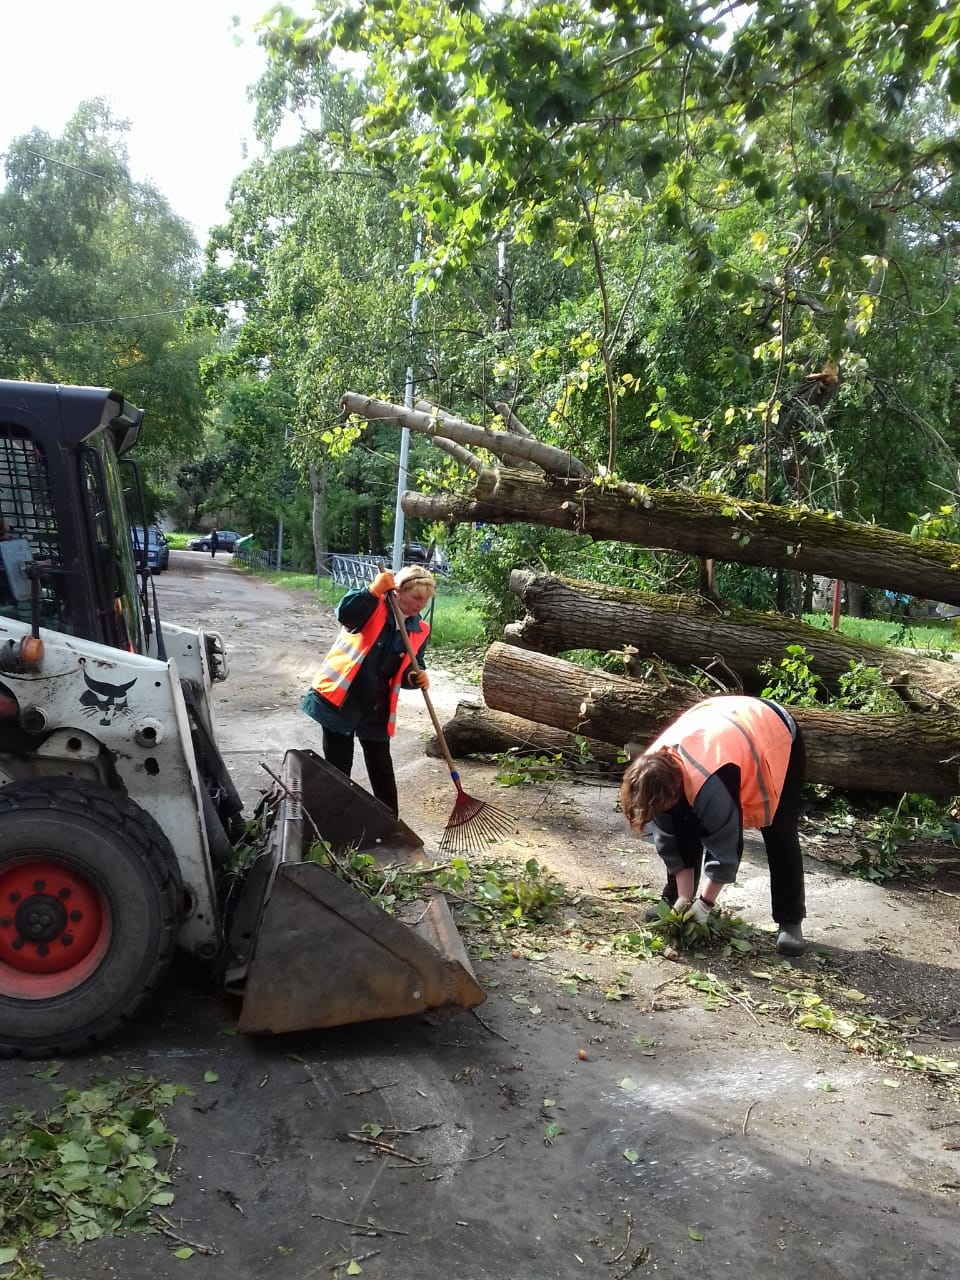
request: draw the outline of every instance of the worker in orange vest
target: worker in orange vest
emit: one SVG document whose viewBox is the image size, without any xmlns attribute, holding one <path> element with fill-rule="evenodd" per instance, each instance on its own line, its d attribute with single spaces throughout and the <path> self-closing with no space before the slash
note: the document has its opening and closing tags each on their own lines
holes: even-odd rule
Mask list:
<svg viewBox="0 0 960 1280">
<path fill-rule="evenodd" d="M 386 599 L 387 592 L 395 590 L 395 600 L 420 666 L 431 627 L 420 615 L 435 592 L 435 578 L 422 566 L 410 565 L 394 576 L 389 570 L 378 573 L 369 587 L 347 592 L 335 611 L 342 628 L 300 705 L 302 711 L 321 725 L 324 757 L 344 774 L 351 775 L 356 738 L 360 740 L 372 793 L 394 813 L 398 813 L 398 794 L 390 747 L 395 728 L 400 687 L 428 689 L 430 681 L 425 671 L 413 672 L 403 640 Z"/>
<path fill-rule="evenodd" d="M 761 831 L 771 875 L 772 915 L 778 926 L 777 951 L 786 956 L 799 956 L 806 950 L 801 926 L 805 913 L 804 876 L 798 833 L 799 804 L 805 773 L 805 749 L 800 729 L 789 712 L 771 700 L 735 695 L 707 698 L 685 712 L 626 768 L 621 788 L 621 806 L 634 833 L 650 835 L 669 875 L 662 898 L 686 918 L 705 924 L 724 886 L 735 881 L 742 856 L 744 827 Z M 695 882 L 702 863 L 699 887 Z"/>
</svg>

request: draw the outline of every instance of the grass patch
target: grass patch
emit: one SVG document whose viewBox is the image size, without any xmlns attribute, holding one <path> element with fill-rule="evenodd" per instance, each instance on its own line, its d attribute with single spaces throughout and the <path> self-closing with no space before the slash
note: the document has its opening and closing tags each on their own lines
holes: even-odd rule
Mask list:
<svg viewBox="0 0 960 1280">
<path fill-rule="evenodd" d="M 189 541 L 201 536 L 199 533 L 187 532 L 178 532 L 174 533 L 166 533 L 165 536 L 169 547 L 174 550 L 187 550 Z"/>
<path fill-rule="evenodd" d="M 950 622 L 933 619 L 911 619 L 890 621 L 849 617 L 844 615 L 839 619 L 839 630 L 841 635 L 857 640 L 884 646 L 928 650 L 936 653 L 960 649 L 960 634 L 955 625 Z M 807 624 L 822 630 L 830 630 L 830 615 L 820 613 L 803 615 Z"/>
</svg>

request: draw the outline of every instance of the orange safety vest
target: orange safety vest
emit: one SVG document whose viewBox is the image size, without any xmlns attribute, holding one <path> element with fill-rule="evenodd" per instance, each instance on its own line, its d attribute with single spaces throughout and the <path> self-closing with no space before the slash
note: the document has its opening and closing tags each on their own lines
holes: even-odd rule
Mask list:
<svg viewBox="0 0 960 1280">
<path fill-rule="evenodd" d="M 342 706 L 361 666 L 383 629 L 388 613 L 386 601 L 381 597 L 370 617 L 359 632 L 342 627 L 320 670 L 314 679 L 312 687 L 318 694 L 337 707 Z M 390 705 L 388 723 L 388 735 L 394 736 L 399 691 L 403 676 L 410 663 L 409 655 L 405 652 L 399 667 L 390 684 Z M 412 634 L 410 638 L 418 658 L 426 643 L 431 628 L 421 617 L 419 634 Z"/>
<path fill-rule="evenodd" d="M 740 803 L 744 827 L 757 829 L 770 826 L 777 809 L 792 749 L 793 738 L 787 724 L 773 708 L 756 698 L 733 695 L 705 699 L 683 714 L 660 735 L 648 749 L 647 755 L 665 747 L 676 757 L 682 769 L 685 795 L 691 807 L 705 782 L 725 764 L 736 764 L 740 770 Z"/>
</svg>

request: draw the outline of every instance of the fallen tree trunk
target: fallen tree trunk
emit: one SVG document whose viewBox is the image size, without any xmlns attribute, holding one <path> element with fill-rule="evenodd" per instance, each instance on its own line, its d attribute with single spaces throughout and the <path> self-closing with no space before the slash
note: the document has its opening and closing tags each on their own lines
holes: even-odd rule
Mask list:
<svg viewBox="0 0 960 1280">
<path fill-rule="evenodd" d="M 777 615 L 744 610 L 699 596 L 668 596 L 516 570 L 510 575 L 510 588 L 528 610 L 528 617 L 505 628 L 505 641 L 519 647 L 554 654 L 576 649 L 613 649 L 632 645 L 641 657 L 657 658 L 674 666 L 708 670 L 714 663 L 722 683 L 724 668 L 738 678 L 747 692 L 758 693 L 767 681 L 758 668 L 766 660 L 778 661 L 789 645 L 801 645 L 813 656 L 812 669 L 832 688 L 855 661 L 880 669 L 886 683 L 928 710 L 934 702 L 960 703 L 960 669 L 955 665 L 855 640 Z"/>
<path fill-rule="evenodd" d="M 658 491 L 625 483 L 600 483 L 576 455 L 510 432 L 488 430 L 437 410 L 424 412 L 347 391 L 341 398 L 341 409 L 361 419 L 392 422 L 438 441 L 447 440 L 469 448 L 482 447 L 497 457 L 535 463 L 546 475 L 485 469 L 478 478 L 475 496 L 467 498 L 406 492 L 400 501 L 405 513 L 417 518 L 458 523 L 538 523 L 604 539 L 678 551 L 702 558 L 823 574 L 839 581 L 876 586 L 936 601 L 960 604 L 960 545 L 915 540 L 889 530 L 835 518 L 832 513 L 801 511 L 733 497 Z"/>
<path fill-rule="evenodd" d="M 597 767 L 614 768 L 620 764 L 621 750 L 613 744 L 573 734 L 513 715 L 493 710 L 475 702 L 460 701 L 457 706 L 454 717 L 443 725 L 444 736 L 453 757 L 516 751 L 520 753 L 546 753 L 560 756 L 570 764 Z M 432 737 L 427 742 L 426 755 L 439 758 L 442 753 L 437 737 Z"/>
<path fill-rule="evenodd" d="M 559 659 L 496 642 L 488 650 L 483 667 L 482 690 L 486 705 L 560 728 L 621 746 L 631 740 L 645 746 L 673 719 L 704 696 L 691 686 L 645 683 L 588 671 Z M 952 712 L 874 716 L 823 709 L 790 708 L 805 734 L 808 754 L 807 780 L 842 789 L 891 793 L 914 792 L 950 796 L 960 791 L 958 743 L 960 739 L 960 716 Z"/>
<path fill-rule="evenodd" d="M 500 470 L 483 473 L 473 498 L 405 492 L 400 502 L 406 515 L 431 521 L 498 524 L 534 523 L 651 548 L 666 548 L 698 557 L 822 574 L 835 579 L 880 587 L 928 599 L 960 604 L 960 545 L 923 541 L 874 526 L 835 519 L 825 513 L 800 511 L 725 497 L 645 490 L 634 486 L 601 487 L 555 476 L 540 478 L 520 472 Z"/>
</svg>

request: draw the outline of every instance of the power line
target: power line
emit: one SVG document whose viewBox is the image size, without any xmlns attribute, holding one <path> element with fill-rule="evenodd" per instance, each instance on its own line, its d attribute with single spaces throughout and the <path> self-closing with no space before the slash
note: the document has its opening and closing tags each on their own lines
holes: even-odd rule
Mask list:
<svg viewBox="0 0 960 1280">
<path fill-rule="evenodd" d="M 116 324 L 128 321 L 171 315 L 182 314 L 191 309 L 194 304 L 182 307 L 152 312 L 106 318 L 94 318 L 68 322 L 47 320 L 54 328 L 75 327 L 86 325 L 103 325 Z M 0 332 L 31 332 L 34 326 L 0 326 Z M 37 324 L 47 318 L 38 317 Z"/>
<path fill-rule="evenodd" d="M 48 163 L 61 166 L 91 177 L 101 181 L 105 180 L 106 175 L 85 169 L 79 166 L 43 154 L 29 147 L 23 147 L 26 152 Z"/>
</svg>

